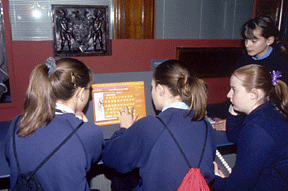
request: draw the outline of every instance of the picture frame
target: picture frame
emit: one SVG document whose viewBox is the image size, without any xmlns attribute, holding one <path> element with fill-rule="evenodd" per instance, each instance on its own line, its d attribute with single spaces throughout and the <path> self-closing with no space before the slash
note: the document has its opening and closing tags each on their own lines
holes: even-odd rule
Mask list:
<svg viewBox="0 0 288 191">
<path fill-rule="evenodd" d="M 111 55 L 111 52 L 109 36 L 109 15 L 108 6 L 80 5 L 52 5 L 53 31 L 53 51 L 54 57 L 87 56 L 102 56 Z"/>
</svg>

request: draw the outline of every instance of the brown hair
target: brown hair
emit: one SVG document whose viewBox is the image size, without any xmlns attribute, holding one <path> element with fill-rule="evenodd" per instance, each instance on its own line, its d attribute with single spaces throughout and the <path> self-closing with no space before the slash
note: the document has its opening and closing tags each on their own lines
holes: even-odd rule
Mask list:
<svg viewBox="0 0 288 191">
<path fill-rule="evenodd" d="M 93 80 L 93 72 L 79 60 L 71 58 L 62 58 L 56 61 L 56 70 L 53 74 L 49 75 L 48 74 L 49 69 L 45 64 L 39 65 L 33 70 L 30 76 L 29 84 L 27 89 L 26 94 L 23 113 L 21 117 L 20 126 L 18 132 L 17 132 L 19 136 L 27 137 L 35 132 L 39 128 L 44 125 L 48 125 L 54 117 L 55 113 L 56 101 L 61 100 L 65 101 L 70 99 L 74 95 L 77 88 L 80 87 L 87 87 L 92 84 Z"/>
<path fill-rule="evenodd" d="M 281 42 L 280 33 L 276 25 L 276 23 L 271 17 L 267 16 L 260 16 L 246 22 L 243 27 L 241 33 L 243 38 L 246 39 L 255 39 L 255 33 L 254 33 L 256 29 L 259 29 L 260 33 L 260 35 L 267 39 L 272 36 L 274 36 L 275 39 L 273 45 L 278 48 L 283 52 L 285 52 L 286 49 L 285 48 Z"/>
<path fill-rule="evenodd" d="M 276 107 L 286 116 L 287 116 L 288 112 L 288 94 L 287 87 L 286 83 L 280 80 L 279 79 L 275 86 L 273 86 L 272 81 L 272 77 L 269 71 L 263 67 L 264 66 L 254 64 L 250 64 L 242 67 L 234 71 L 233 75 L 235 76 L 240 75 L 244 76 L 244 80 L 242 80 L 242 84 L 248 92 L 249 91 L 250 91 L 254 88 L 263 90 L 264 94 L 264 100 L 262 101 L 266 102 L 270 100 L 274 101 Z"/>
<path fill-rule="evenodd" d="M 186 114 L 189 115 L 193 109 L 194 113 L 192 119 L 193 120 L 201 120 L 205 117 L 207 104 L 207 96 L 208 88 L 206 83 L 202 80 L 191 74 L 185 66 L 178 60 L 169 60 L 162 63 L 156 67 L 154 71 L 153 78 L 155 81 L 156 85 L 160 84 L 162 85 L 166 85 L 169 89 L 173 96 L 179 95 L 181 97 L 182 101 L 186 103 L 190 108 L 189 112 Z"/>
</svg>

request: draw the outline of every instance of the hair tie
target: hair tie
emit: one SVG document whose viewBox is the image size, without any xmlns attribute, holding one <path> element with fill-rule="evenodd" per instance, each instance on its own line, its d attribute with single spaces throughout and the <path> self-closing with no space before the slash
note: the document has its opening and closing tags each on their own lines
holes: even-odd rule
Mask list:
<svg viewBox="0 0 288 191">
<path fill-rule="evenodd" d="M 74 72 L 71 72 L 71 81 L 73 84 L 75 88 L 76 86 L 76 78 Z"/>
<path fill-rule="evenodd" d="M 48 76 L 50 76 L 54 73 L 55 73 L 57 69 L 56 68 L 56 62 L 54 58 L 50 57 L 46 60 L 45 64 L 49 70 L 48 71 Z"/>
<path fill-rule="evenodd" d="M 189 76 L 186 76 L 186 80 L 189 81 L 187 80 L 192 80 L 192 78 L 189 74 Z"/>
<path fill-rule="evenodd" d="M 274 71 L 274 69 L 271 75 L 272 77 L 272 85 L 275 86 L 276 86 L 276 85 L 278 82 L 278 78 L 282 77 L 281 72 L 282 71 Z"/>
</svg>

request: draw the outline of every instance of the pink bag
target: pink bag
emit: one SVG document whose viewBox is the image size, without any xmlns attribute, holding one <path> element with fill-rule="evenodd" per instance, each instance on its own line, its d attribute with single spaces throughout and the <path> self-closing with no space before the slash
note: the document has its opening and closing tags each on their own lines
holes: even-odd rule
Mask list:
<svg viewBox="0 0 288 191">
<path fill-rule="evenodd" d="M 203 157 L 206 145 L 207 139 L 207 135 L 208 131 L 207 127 L 207 123 L 204 119 L 204 121 L 206 124 L 206 131 L 204 144 L 203 148 L 198 165 L 198 168 L 192 168 L 188 160 L 180 146 L 178 142 L 170 130 L 164 122 L 158 117 L 157 117 L 165 127 L 168 131 L 175 142 L 178 148 L 185 159 L 187 164 L 188 165 L 190 169 L 182 181 L 177 191 L 210 191 L 210 189 L 206 181 L 201 172 L 200 167 L 201 162 Z"/>
</svg>

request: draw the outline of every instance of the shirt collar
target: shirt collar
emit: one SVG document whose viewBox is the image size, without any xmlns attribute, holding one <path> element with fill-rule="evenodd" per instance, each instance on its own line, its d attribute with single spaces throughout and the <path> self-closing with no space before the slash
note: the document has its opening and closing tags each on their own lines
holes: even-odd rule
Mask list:
<svg viewBox="0 0 288 191">
<path fill-rule="evenodd" d="M 63 112 L 60 112 L 56 111 L 55 114 L 72 113 L 74 114 L 75 113 L 74 110 L 67 106 L 59 103 L 56 103 L 56 110 L 60 110 Z"/>
<path fill-rule="evenodd" d="M 265 55 L 264 55 L 261 57 L 260 58 L 252 57 L 254 60 L 261 60 L 267 58 L 271 53 L 273 49 L 270 45 L 269 48 Z"/>
<path fill-rule="evenodd" d="M 162 112 L 169 108 L 173 108 L 182 109 L 189 110 L 189 106 L 183 102 L 174 102 L 172 103 L 171 103 L 165 106 L 162 110 Z"/>
</svg>

